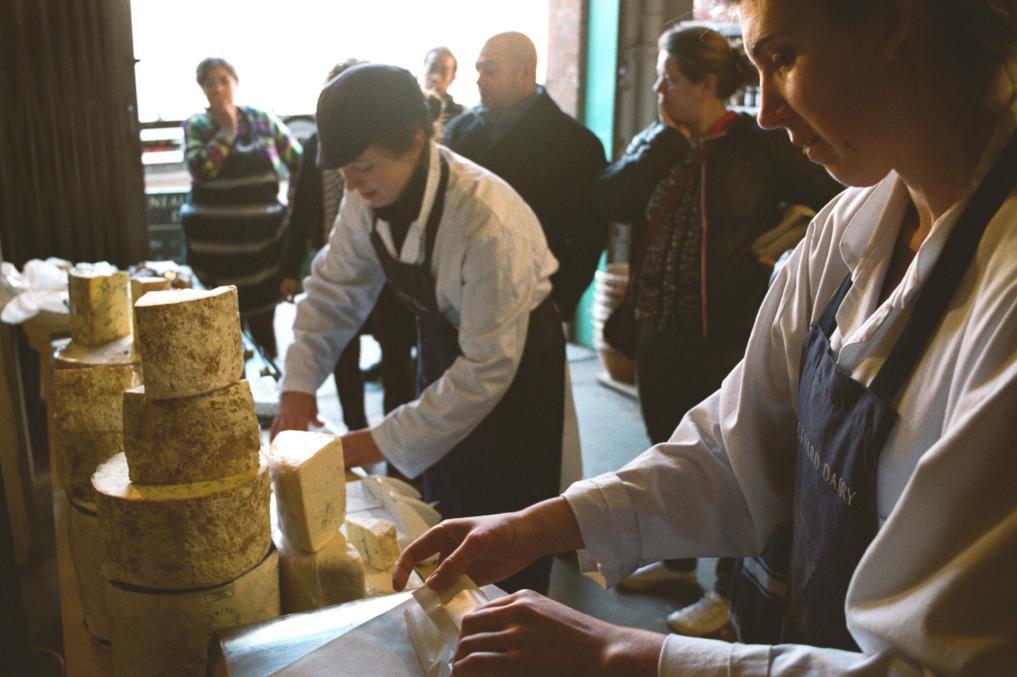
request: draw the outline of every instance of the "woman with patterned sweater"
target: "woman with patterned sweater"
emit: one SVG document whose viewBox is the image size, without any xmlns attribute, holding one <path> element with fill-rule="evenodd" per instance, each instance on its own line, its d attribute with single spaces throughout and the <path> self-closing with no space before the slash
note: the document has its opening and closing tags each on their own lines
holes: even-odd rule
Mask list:
<svg viewBox="0 0 1017 677">
<path fill-rule="evenodd" d="M 206 58 L 197 67 L 197 80 L 209 102 L 209 108 L 184 122 L 186 145 L 185 160 L 193 181 L 190 196 L 180 213 L 187 242 L 187 259 L 200 281 L 208 287 L 232 283 L 238 288 L 241 318 L 254 340 L 269 357 L 276 357 L 277 350 L 273 327 L 274 312 L 280 283 L 280 263 L 286 223 L 286 207 L 278 200 L 280 171 L 284 168 L 295 178 L 300 165 L 301 147 L 285 125 L 273 114 L 233 103 L 238 79 L 234 67 L 222 58 Z"/>
</svg>

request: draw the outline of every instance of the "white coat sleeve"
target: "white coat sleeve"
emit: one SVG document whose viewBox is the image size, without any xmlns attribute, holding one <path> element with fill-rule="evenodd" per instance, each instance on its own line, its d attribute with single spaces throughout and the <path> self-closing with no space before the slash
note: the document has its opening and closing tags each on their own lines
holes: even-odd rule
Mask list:
<svg viewBox="0 0 1017 677">
<path fill-rule="evenodd" d="M 305 297 L 298 303 L 294 326 L 294 342 L 287 351 L 280 390 L 314 394 L 334 368 L 342 351 L 359 330 L 375 303 L 386 279 L 369 239 L 370 222 L 363 209 L 357 208 L 353 200 L 344 199 L 340 209 L 339 219 L 331 232 L 329 243 L 317 253 L 311 265 L 310 274 L 304 281 Z"/>
<path fill-rule="evenodd" d="M 439 460 L 470 433 L 494 408 L 510 386 L 520 362 L 525 345 L 530 312 L 535 305 L 538 278 L 530 245 L 525 239 L 508 234 L 509 227 L 491 214 L 490 221 L 469 235 L 461 264 L 458 342 L 462 353 L 440 377 L 423 391 L 420 398 L 393 411 L 372 431 L 375 441 L 387 459 L 408 477 L 415 477 Z"/>
</svg>

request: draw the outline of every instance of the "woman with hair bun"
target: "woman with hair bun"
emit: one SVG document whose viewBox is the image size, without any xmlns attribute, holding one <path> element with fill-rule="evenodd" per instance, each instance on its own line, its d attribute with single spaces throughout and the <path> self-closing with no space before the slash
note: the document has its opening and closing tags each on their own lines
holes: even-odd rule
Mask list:
<svg viewBox="0 0 1017 677">
<path fill-rule="evenodd" d="M 541 554 L 579 549 L 584 567 L 615 583 L 642 564 L 671 557 L 728 556 L 750 558 L 744 581 L 766 599 L 740 628 L 742 644 L 616 627 L 526 591 L 495 600 L 464 617 L 453 669 L 457 677 L 498 674 L 751 675 L 1009 675 L 1017 664 L 1014 564 L 1017 559 L 1017 468 L 1012 425 L 1017 405 L 1017 8 L 1012 0 L 741 0 L 740 18 L 745 46 L 761 75 L 760 126 L 787 130 L 790 140 L 848 188 L 823 207 L 765 295 L 742 359 L 715 393 L 687 413 L 668 442 L 651 448 L 620 470 L 574 484 L 562 496 L 514 513 L 443 522 L 406 548 L 397 564 L 395 587 L 402 587 L 413 564 L 437 552 L 442 560 L 427 584 L 441 591 L 465 571 L 479 584 L 495 581 Z"/>
<path fill-rule="evenodd" d="M 754 239 L 778 223 L 783 209 L 795 203 L 817 210 L 843 188 L 818 165 L 810 162 L 779 130 L 762 130 L 751 116 L 730 111 L 726 102 L 742 87 L 759 81 L 748 59 L 714 29 L 677 26 L 661 34 L 655 87 L 659 120 L 634 138 L 622 159 L 603 170 L 595 193 L 607 218 L 633 224 L 630 289 L 636 313 L 635 353 L 636 381 L 644 424 L 651 444 L 667 442 L 685 413 L 714 391 L 743 354 L 753 320 L 765 292 L 769 271 L 759 264 L 750 247 Z M 700 636 L 715 634 L 728 624 L 734 558 L 718 559 L 714 587 L 696 603 L 672 613 L 667 622 L 675 632 Z M 621 590 L 660 589 L 695 585 L 697 560 L 690 558 L 649 564 L 618 584 Z"/>
</svg>

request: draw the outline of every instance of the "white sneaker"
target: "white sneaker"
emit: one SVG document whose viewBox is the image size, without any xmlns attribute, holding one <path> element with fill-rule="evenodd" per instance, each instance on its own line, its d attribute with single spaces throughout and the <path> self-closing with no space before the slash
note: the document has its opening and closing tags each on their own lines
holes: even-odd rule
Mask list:
<svg viewBox="0 0 1017 677">
<path fill-rule="evenodd" d="M 617 583 L 615 587 L 623 591 L 642 591 L 655 588 L 678 587 L 694 586 L 697 582 L 697 575 L 695 570 L 683 571 L 677 571 L 669 568 L 662 562 L 657 562 L 638 569 L 626 578 Z"/>
<path fill-rule="evenodd" d="M 710 590 L 700 600 L 693 604 L 673 612 L 668 617 L 667 621 L 670 628 L 678 634 L 701 637 L 711 635 L 723 629 L 730 621 L 730 603 L 729 599 Z"/>
</svg>

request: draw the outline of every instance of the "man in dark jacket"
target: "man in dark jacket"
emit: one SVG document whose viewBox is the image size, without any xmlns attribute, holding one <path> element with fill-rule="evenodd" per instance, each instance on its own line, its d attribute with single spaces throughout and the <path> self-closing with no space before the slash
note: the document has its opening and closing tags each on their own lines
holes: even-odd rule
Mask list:
<svg viewBox="0 0 1017 677">
<path fill-rule="evenodd" d="M 561 110 L 543 88 L 536 85 L 536 50 L 529 38 L 520 33 L 502 33 L 490 38 L 483 47 L 476 63 L 481 105 L 462 114 L 450 122 L 445 131 L 444 145 L 499 175 L 523 197 L 539 218 L 550 248 L 561 266 L 552 278 L 553 296 L 563 319 L 572 320 L 579 299 L 590 283 L 607 238 L 607 225 L 594 206 L 592 198 L 593 179 L 606 164 L 603 147 L 595 135 Z"/>
</svg>

